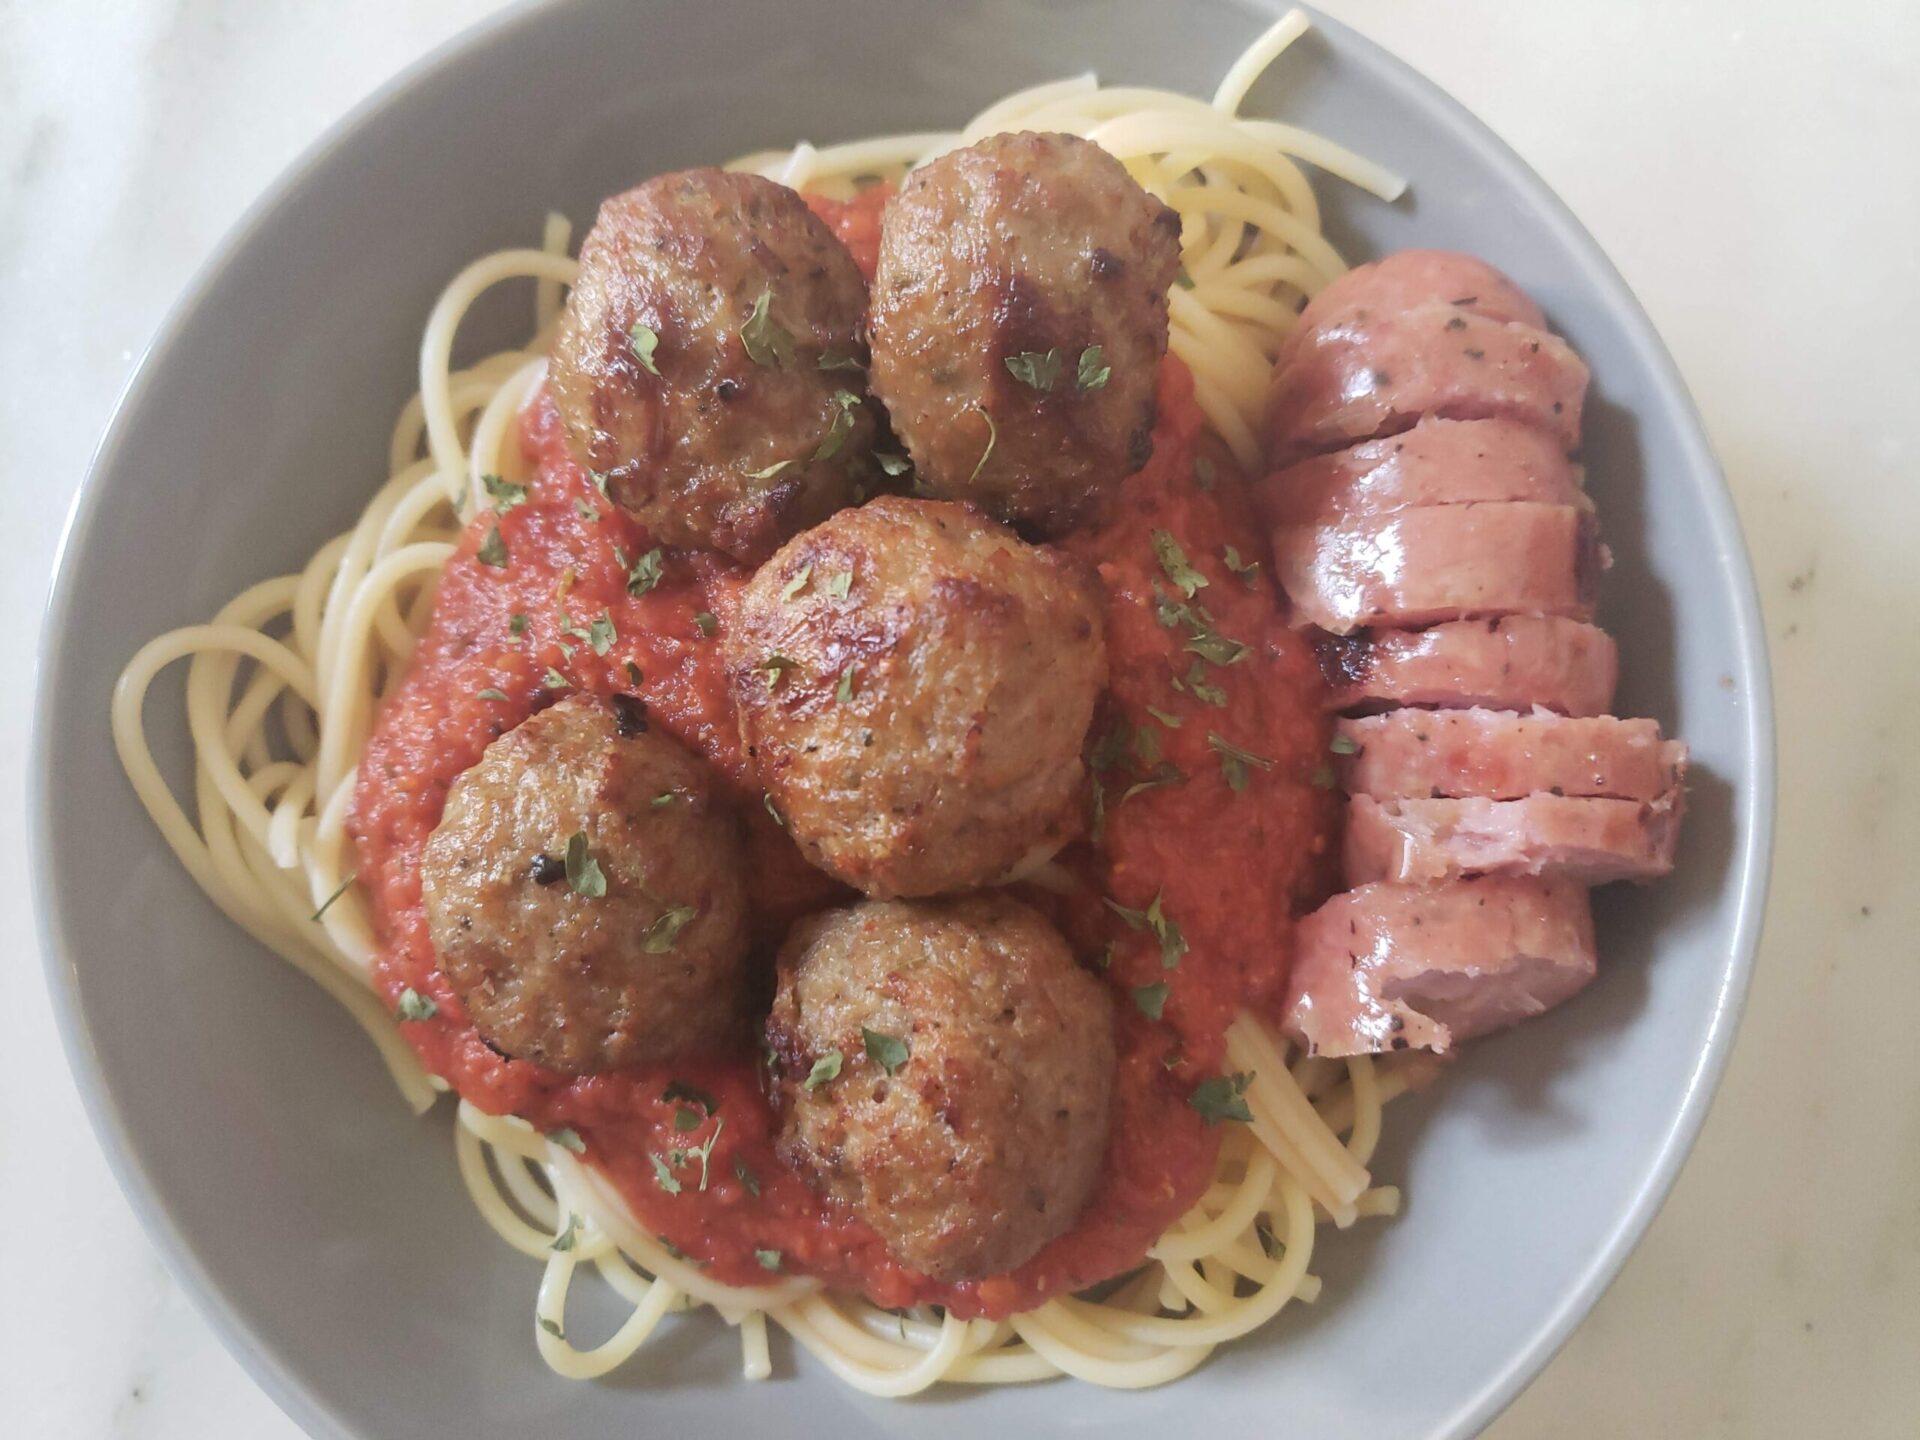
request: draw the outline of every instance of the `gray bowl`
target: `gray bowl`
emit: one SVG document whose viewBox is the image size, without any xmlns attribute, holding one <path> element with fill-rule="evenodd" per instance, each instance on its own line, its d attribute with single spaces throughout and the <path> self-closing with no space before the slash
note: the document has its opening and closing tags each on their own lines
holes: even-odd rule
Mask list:
<svg viewBox="0 0 1920 1440">
<path fill-rule="evenodd" d="M 1671 1186 L 1727 1057 L 1761 921 L 1774 790 L 1768 677 L 1752 582 L 1730 501 L 1681 381 L 1633 297 L 1574 218 L 1503 145 L 1433 86 L 1348 30 L 1326 21 L 1254 92 L 1250 109 L 1307 124 L 1411 176 L 1412 197 L 1392 207 L 1325 185 L 1335 241 L 1356 257 L 1417 243 L 1476 251 L 1516 276 L 1593 366 L 1596 395 L 1586 439 L 1593 487 L 1616 557 L 1603 617 L 1624 646 L 1623 713 L 1653 714 L 1692 742 L 1699 769 L 1679 873 L 1667 884 L 1604 895 L 1602 979 L 1577 1004 L 1472 1049 L 1446 1081 L 1392 1110 L 1377 1173 L 1408 1188 L 1402 1218 L 1323 1236 L 1314 1259 L 1327 1291 L 1168 1390 L 1119 1395 L 1068 1382 L 889 1403 L 856 1396 L 780 1345 L 774 1384 L 742 1384 L 733 1335 L 708 1319 L 676 1324 L 613 1380 L 584 1386 L 553 1378 L 536 1358 L 530 1305 L 537 1267 L 496 1243 L 461 1193 L 444 1110 L 421 1122 L 399 1105 L 371 1048 L 324 996 L 227 925 L 168 854 L 125 783 L 108 739 L 108 697 L 120 666 L 159 629 L 200 620 L 249 582 L 293 568 L 355 515 L 374 487 L 431 298 L 469 257 L 531 239 L 549 206 L 586 221 L 599 198 L 654 172 L 771 144 L 950 126 L 1012 87 L 1080 70 L 1204 94 L 1273 10 L 1236 3 L 827 0 L 676 5 L 579 0 L 515 12 L 463 39 L 383 90 L 291 170 L 204 269 L 138 370 L 73 512 L 44 634 L 35 759 L 36 889 L 52 988 L 79 1083 L 122 1184 L 170 1265 L 261 1383 L 316 1437 L 704 1434 L 1025 1434 L 1051 1427 L 1160 1438 L 1205 1416 L 1225 1433 L 1291 1432 L 1320 1439 L 1465 1436 L 1487 1422 L 1548 1359 L 1614 1274 Z M 151 701 L 159 756 L 177 779 L 187 755 L 176 674 Z M 526 311 L 520 294 L 478 314 L 469 342 L 506 341 Z"/>
</svg>

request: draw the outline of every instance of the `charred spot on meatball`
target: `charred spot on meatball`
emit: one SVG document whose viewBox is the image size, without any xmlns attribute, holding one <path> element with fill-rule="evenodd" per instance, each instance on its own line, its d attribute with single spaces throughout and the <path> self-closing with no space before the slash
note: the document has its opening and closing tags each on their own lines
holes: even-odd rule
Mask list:
<svg viewBox="0 0 1920 1440">
<path fill-rule="evenodd" d="M 776 997 L 766 1026 L 780 1155 L 816 1187 L 871 1226 L 900 1263 L 942 1282 L 977 1279 L 1014 1270 L 1071 1227 L 1099 1182 L 1109 1132 L 1115 1056 L 1111 999 L 1105 987 L 1077 966 L 1065 940 L 1041 914 L 1001 893 L 942 901 L 870 902 L 812 917 L 796 926 L 779 958 Z"/>
<path fill-rule="evenodd" d="M 753 576 L 725 639 L 725 657 L 745 749 L 759 781 L 795 843 L 814 864 L 872 897 L 922 896 L 974 889 L 1051 855 L 1080 828 L 1081 747 L 1107 672 L 1097 580 L 1078 562 L 1047 547 L 1034 547 L 972 509 L 955 503 L 882 497 L 798 536 Z"/>
<path fill-rule="evenodd" d="M 623 693 L 615 693 L 609 698 L 614 713 L 617 733 L 623 738 L 631 738 L 646 731 L 648 724 L 644 702 L 637 697 Z"/>
<path fill-rule="evenodd" d="M 1054 537 L 1101 520 L 1120 481 L 1149 458 L 1159 363 L 1168 340 L 1168 291 L 1179 265 L 1179 216 L 1142 189 L 1115 158 L 1089 142 L 1068 135 L 1023 133 L 995 135 L 916 169 L 886 209 L 871 304 L 872 384 L 913 460 L 923 493 L 970 500 L 1033 533 Z"/>
<path fill-rule="evenodd" d="M 705 169 L 663 175 L 605 202 L 580 251 L 580 269 L 553 344 L 548 380 L 572 450 L 579 462 L 607 478 L 607 493 L 665 543 L 719 549 L 748 564 L 763 560 L 784 539 L 854 500 L 868 470 L 874 423 L 860 373 L 820 368 L 823 357 L 853 352 L 862 326 L 867 289 L 849 253 L 793 190 L 756 176 Z"/>
<path fill-rule="evenodd" d="M 562 701 L 502 735 L 450 787 L 442 818 L 424 849 L 421 870 L 423 902 L 439 968 L 460 998 L 482 1040 L 500 1053 L 577 1075 L 726 1048 L 743 1036 L 748 938 L 744 848 L 738 819 L 722 804 L 703 762 L 657 731 L 624 729 L 617 706 L 579 695 Z M 671 807 L 652 803 L 664 792 L 676 796 Z"/>
</svg>

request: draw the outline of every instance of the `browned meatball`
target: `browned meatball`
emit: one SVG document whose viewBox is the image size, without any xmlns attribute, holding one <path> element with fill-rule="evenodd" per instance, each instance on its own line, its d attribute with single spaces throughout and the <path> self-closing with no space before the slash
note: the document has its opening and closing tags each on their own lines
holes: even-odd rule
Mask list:
<svg viewBox="0 0 1920 1440">
<path fill-rule="evenodd" d="M 911 455 L 922 487 L 935 495 L 973 500 L 1002 518 L 1052 537 L 1097 520 L 1121 479 L 1144 464 L 1150 453 L 1158 366 L 1168 339 L 1168 291 L 1179 265 L 1178 215 L 1146 193 L 1108 153 L 1071 135 L 998 134 L 913 171 L 885 212 L 872 303 L 872 384 Z"/>
<path fill-rule="evenodd" d="M 747 941 L 743 849 L 737 819 L 723 808 L 704 765 L 671 739 L 648 727 L 638 702 L 622 695 L 611 705 L 591 697 L 570 697 L 503 735 L 450 788 L 443 818 L 426 845 L 420 878 L 437 961 L 484 1039 L 503 1053 L 577 1075 L 710 1050 L 738 1036 L 743 1013 Z"/>
<path fill-rule="evenodd" d="M 1081 746 L 1107 672 L 1096 581 L 1078 563 L 1051 549 L 1031 545 L 961 504 L 884 497 L 835 517 L 789 542 L 749 583 L 725 643 L 730 681 L 751 763 L 798 846 L 818 866 L 872 896 L 927 895 L 974 888 L 1057 849 L 1077 828 Z"/>
<path fill-rule="evenodd" d="M 985 894 L 938 902 L 868 902 L 797 924 L 780 956 L 778 990 L 767 1025 L 782 1158 L 873 1227 L 899 1262 L 942 1281 L 977 1279 L 1016 1268 L 1071 1227 L 1099 1180 L 1107 1142 L 1115 1061 L 1110 994 L 1077 965 L 1064 939 L 1039 913 L 1003 895 Z"/>
<path fill-rule="evenodd" d="M 869 461 L 874 427 L 857 358 L 865 285 L 846 249 L 794 191 L 759 177 L 708 169 L 666 174 L 605 202 L 580 251 L 580 270 L 553 345 L 549 381 L 572 448 L 580 463 L 608 477 L 608 493 L 666 543 L 716 548 L 752 564 L 764 559 L 782 540 L 851 502 Z"/>
</svg>

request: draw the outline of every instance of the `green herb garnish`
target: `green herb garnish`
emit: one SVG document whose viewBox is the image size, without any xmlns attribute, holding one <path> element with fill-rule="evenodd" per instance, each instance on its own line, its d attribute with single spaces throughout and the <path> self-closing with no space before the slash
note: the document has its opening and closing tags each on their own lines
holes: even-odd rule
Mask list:
<svg viewBox="0 0 1920 1440">
<path fill-rule="evenodd" d="M 837 1078 L 842 1071 L 843 1057 L 841 1050 L 834 1049 L 821 1056 L 814 1062 L 803 1085 L 806 1090 L 813 1091 Z"/>
<path fill-rule="evenodd" d="M 603 611 L 602 615 L 592 622 L 587 633 L 587 638 L 590 646 L 597 655 L 605 656 L 618 636 L 609 612 Z"/>
<path fill-rule="evenodd" d="M 808 564 L 803 566 L 790 577 L 779 593 L 779 598 L 782 602 L 793 600 L 807 585 L 812 575 L 812 566 Z"/>
<path fill-rule="evenodd" d="M 627 585 L 629 594 L 636 597 L 646 594 L 658 585 L 663 577 L 663 550 L 659 547 L 655 547 L 639 557 L 633 564 L 629 573 Z"/>
<path fill-rule="evenodd" d="M 1152 548 L 1164 574 L 1190 600 L 1209 584 L 1208 580 L 1189 564 L 1183 548 L 1168 530 L 1156 528 L 1151 533 Z"/>
<path fill-rule="evenodd" d="M 333 904 L 341 898 L 354 883 L 357 878 L 357 871 L 348 875 L 320 904 L 309 918 L 318 923 Z"/>
<path fill-rule="evenodd" d="M 437 1005 L 434 1000 L 411 987 L 407 987 L 401 993 L 396 1010 L 397 1017 L 404 1021 L 425 1021 L 437 1014 Z"/>
<path fill-rule="evenodd" d="M 657 377 L 661 376 L 654 359 L 659 339 L 657 333 L 645 324 L 636 322 L 629 332 L 630 346 L 635 359 L 646 372 Z"/>
<path fill-rule="evenodd" d="M 602 898 L 606 893 L 606 879 L 597 860 L 590 855 L 588 838 L 584 830 L 578 830 L 568 838 L 565 854 L 565 876 L 570 888 L 577 894 L 585 898 Z"/>
<path fill-rule="evenodd" d="M 1130 928 L 1152 933 L 1160 944 L 1163 968 L 1173 969 L 1189 949 L 1179 925 L 1164 913 L 1161 893 L 1157 893 L 1145 910 L 1130 909 L 1109 898 L 1104 898 L 1104 904 Z"/>
<path fill-rule="evenodd" d="M 530 492 L 526 485 L 507 481 L 498 475 L 490 473 L 482 476 L 482 485 L 491 500 L 496 513 L 503 513 L 527 501 Z"/>
<path fill-rule="evenodd" d="M 836 391 L 832 398 L 836 407 L 827 432 L 811 457 L 815 463 L 830 459 L 840 451 L 854 427 L 859 407 L 859 397 L 852 392 L 842 389 Z"/>
<path fill-rule="evenodd" d="M 1210 1127 L 1224 1121 L 1251 1123 L 1252 1116 L 1244 1094 L 1253 1078 L 1252 1072 L 1239 1072 L 1229 1076 L 1215 1077 L 1201 1083 L 1190 1094 L 1188 1102 L 1205 1120 Z"/>
<path fill-rule="evenodd" d="M 890 1077 L 911 1057 L 909 1043 L 902 1037 L 862 1027 L 862 1035 L 867 1056 Z"/>
<path fill-rule="evenodd" d="M 693 906 L 677 906 L 667 909 L 646 931 L 642 949 L 648 954 L 661 954 L 672 950 L 685 930 L 698 916 L 698 908 Z"/>
<path fill-rule="evenodd" d="M 1274 764 L 1272 760 L 1241 748 L 1230 743 L 1215 733 L 1209 732 L 1207 739 L 1208 746 L 1219 755 L 1223 776 L 1231 791 L 1238 793 L 1246 789 L 1250 779 L 1248 771 L 1249 766 L 1264 770 L 1271 770 Z"/>
<path fill-rule="evenodd" d="M 1006 358 L 1004 363 L 1011 376 L 1037 391 L 1050 392 L 1057 383 L 1063 362 L 1061 352 L 1056 348 L 1043 352 L 1023 352 Z"/>
<path fill-rule="evenodd" d="M 1185 678 L 1172 681 L 1175 689 L 1191 695 L 1202 702 L 1223 709 L 1228 703 L 1225 691 L 1219 687 L 1208 683 L 1206 679 L 1207 668 L 1204 660 L 1194 659 Z"/>
<path fill-rule="evenodd" d="M 495 568 L 505 568 L 509 561 L 509 552 L 496 522 L 489 529 L 476 551 L 476 558 L 481 564 Z"/>
<path fill-rule="evenodd" d="M 1133 988 L 1132 997 L 1138 1009 L 1149 1018 L 1157 1020 L 1162 1018 L 1164 1005 L 1169 992 L 1169 986 L 1164 982 Z"/>
<path fill-rule="evenodd" d="M 792 358 L 792 336 L 770 318 L 771 289 L 766 287 L 758 296 L 747 321 L 740 328 L 740 336 L 749 357 L 755 364 L 772 367 L 785 367 Z"/>
</svg>

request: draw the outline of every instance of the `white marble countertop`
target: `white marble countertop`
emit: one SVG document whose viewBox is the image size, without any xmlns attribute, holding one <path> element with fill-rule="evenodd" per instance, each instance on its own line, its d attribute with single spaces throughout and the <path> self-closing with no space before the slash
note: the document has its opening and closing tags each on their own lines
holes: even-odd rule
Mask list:
<svg viewBox="0 0 1920 1440">
<path fill-rule="evenodd" d="M 1624 1274 L 1568 1348 L 1492 1432 L 1495 1437 L 1912 1437 L 1920 1427 L 1920 1086 L 1907 1053 L 1920 1029 L 1920 766 L 1920 625 L 1920 416 L 1912 355 L 1920 324 L 1920 7 L 1902 0 L 1712 3 L 1702 0 L 1513 0 L 1457 6 L 1418 0 L 1322 0 L 1452 90 L 1523 153 L 1586 221 L 1641 296 L 1690 381 L 1727 469 L 1756 561 L 1776 670 L 1783 782 L 1773 899 L 1757 983 L 1725 1088 L 1677 1192 Z M 243 207 L 323 128 L 386 76 L 490 7 L 456 0 L 341 0 L 305 8 L 200 0 L 17 2 L 0 5 L 0 589 L 21 656 L 35 632 L 58 528 L 117 391 L 173 296 Z M 27 703 L 0 707 L 0 870 L 7 957 L 0 983 L 9 1036 L 0 1053 L 0 1213 L 6 1293 L 0 1312 L 0 1431 L 37 1440 L 262 1440 L 298 1434 L 223 1350 L 153 1256 L 91 1136 L 54 1035 L 27 904 L 22 805 Z"/>
</svg>

